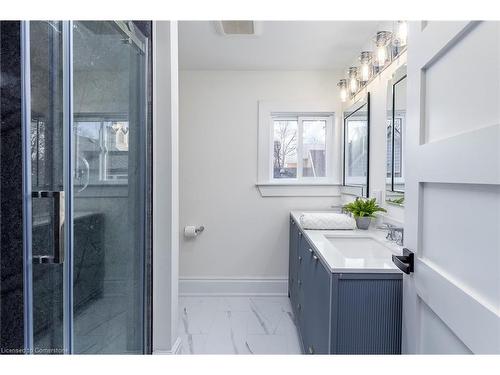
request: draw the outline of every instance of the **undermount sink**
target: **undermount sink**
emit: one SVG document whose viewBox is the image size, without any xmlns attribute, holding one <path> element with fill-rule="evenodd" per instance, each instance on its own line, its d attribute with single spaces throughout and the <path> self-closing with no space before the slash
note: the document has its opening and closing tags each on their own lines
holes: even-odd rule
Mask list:
<svg viewBox="0 0 500 375">
<path fill-rule="evenodd" d="M 327 237 L 334 247 L 347 259 L 379 259 L 388 258 L 389 250 L 377 241 L 369 237 Z"/>
</svg>

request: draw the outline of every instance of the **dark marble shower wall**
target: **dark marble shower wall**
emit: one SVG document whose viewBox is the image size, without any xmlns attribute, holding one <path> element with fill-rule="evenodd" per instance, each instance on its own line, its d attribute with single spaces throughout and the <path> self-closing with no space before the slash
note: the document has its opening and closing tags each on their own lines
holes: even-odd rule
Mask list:
<svg viewBox="0 0 500 375">
<path fill-rule="evenodd" d="M 0 115 L 1 119 L 0 132 L 0 287 L 0 353 L 15 353 L 24 347 L 23 306 L 23 234 L 22 215 L 23 211 L 22 192 L 22 138 L 21 115 L 21 74 L 20 41 L 20 22 L 12 21 L 0 21 Z"/>
</svg>

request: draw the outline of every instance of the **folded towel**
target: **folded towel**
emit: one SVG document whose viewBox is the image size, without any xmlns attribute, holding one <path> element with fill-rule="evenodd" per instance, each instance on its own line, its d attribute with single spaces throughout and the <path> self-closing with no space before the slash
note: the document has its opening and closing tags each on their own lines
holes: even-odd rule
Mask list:
<svg viewBox="0 0 500 375">
<path fill-rule="evenodd" d="M 347 215 L 338 213 L 303 213 L 300 217 L 300 222 L 303 229 L 331 230 L 351 230 L 356 228 L 356 224 L 355 220 L 351 217 Z"/>
</svg>

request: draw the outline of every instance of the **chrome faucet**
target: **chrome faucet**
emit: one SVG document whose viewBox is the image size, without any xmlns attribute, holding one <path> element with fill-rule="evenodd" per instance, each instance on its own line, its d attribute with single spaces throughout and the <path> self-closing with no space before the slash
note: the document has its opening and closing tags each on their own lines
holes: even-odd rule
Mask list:
<svg viewBox="0 0 500 375">
<path fill-rule="evenodd" d="M 394 240 L 395 240 L 397 245 L 402 246 L 403 246 L 404 240 L 404 228 L 402 227 L 394 227 L 392 228 L 391 228 L 393 239 Z M 399 232 L 399 236 L 398 234 Z"/>
<path fill-rule="evenodd" d="M 404 228 L 402 227 L 398 227 L 392 224 L 388 223 L 383 223 L 382 227 L 378 227 L 378 229 L 387 229 L 388 231 L 386 238 L 387 240 L 391 241 L 395 241 L 397 245 L 402 246 L 403 246 L 404 238 Z"/>
</svg>

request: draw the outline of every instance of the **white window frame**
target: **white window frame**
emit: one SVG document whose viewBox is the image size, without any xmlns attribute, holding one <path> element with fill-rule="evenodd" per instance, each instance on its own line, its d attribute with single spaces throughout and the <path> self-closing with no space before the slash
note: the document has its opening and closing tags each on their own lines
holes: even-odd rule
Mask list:
<svg viewBox="0 0 500 375">
<path fill-rule="evenodd" d="M 272 103 L 259 101 L 258 175 L 256 184 L 262 196 L 340 196 L 340 163 L 340 149 L 339 142 L 340 136 L 335 111 L 329 103 L 320 104 L 316 103 Z M 274 178 L 273 174 L 274 150 L 274 122 L 277 118 L 284 119 L 288 118 L 298 121 L 297 152 L 297 178 Z M 303 177 L 302 143 L 303 135 L 303 122 L 309 120 L 327 120 L 325 141 L 326 153 L 326 177 Z"/>
</svg>

